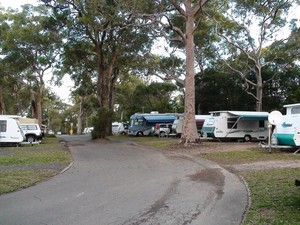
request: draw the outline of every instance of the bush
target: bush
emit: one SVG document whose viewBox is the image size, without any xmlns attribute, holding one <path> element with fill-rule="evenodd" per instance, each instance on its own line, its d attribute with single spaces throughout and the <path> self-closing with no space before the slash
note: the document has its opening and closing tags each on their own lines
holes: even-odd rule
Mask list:
<svg viewBox="0 0 300 225">
<path fill-rule="evenodd" d="M 111 135 L 112 131 L 111 124 L 112 124 L 113 112 L 114 111 L 110 110 L 102 108 L 98 110 L 96 117 L 93 118 L 93 126 L 94 128 L 91 134 L 92 134 L 92 139 L 97 139 L 101 138 L 101 139 L 106 137 L 107 136 Z"/>
</svg>

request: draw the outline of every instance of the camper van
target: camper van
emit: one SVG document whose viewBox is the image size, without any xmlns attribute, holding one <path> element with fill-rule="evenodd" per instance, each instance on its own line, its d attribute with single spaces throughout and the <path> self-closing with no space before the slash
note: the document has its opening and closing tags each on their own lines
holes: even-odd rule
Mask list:
<svg viewBox="0 0 300 225">
<path fill-rule="evenodd" d="M 178 137 L 180 137 L 182 133 L 183 120 L 184 118 L 183 113 L 182 115 L 178 115 L 172 125 L 172 134 L 174 134 Z M 199 133 L 199 136 L 202 136 L 202 128 L 205 121 L 209 116 L 210 115 L 195 115 L 195 119 L 198 133 Z"/>
<path fill-rule="evenodd" d="M 154 127 L 158 124 L 162 124 L 173 123 L 176 117 L 174 114 L 168 114 L 170 113 L 162 114 L 155 112 L 151 113 L 142 114 L 138 113 L 134 114 L 130 117 L 130 123 L 129 128 L 128 135 L 133 136 L 137 136 L 152 135 L 154 132 Z"/>
<path fill-rule="evenodd" d="M 239 111 L 211 111 L 209 117 L 205 121 L 202 128 L 203 136 L 208 137 L 215 138 L 221 140 L 225 139 L 234 140 L 238 140 L 242 139 L 247 142 L 254 140 L 266 140 L 268 137 L 268 118 L 269 112 Z"/>
<path fill-rule="evenodd" d="M 21 142 L 25 141 L 25 136 L 20 126 L 18 121 L 12 118 L 3 116 L 0 116 L 0 145 L 19 145 Z"/>
<path fill-rule="evenodd" d="M 276 138 L 276 144 L 279 145 L 292 146 L 297 147 L 295 146 L 300 146 L 300 103 L 296 104 L 283 105 L 286 109 L 286 115 L 283 115 L 281 121 L 275 128 L 272 136 Z"/>
</svg>

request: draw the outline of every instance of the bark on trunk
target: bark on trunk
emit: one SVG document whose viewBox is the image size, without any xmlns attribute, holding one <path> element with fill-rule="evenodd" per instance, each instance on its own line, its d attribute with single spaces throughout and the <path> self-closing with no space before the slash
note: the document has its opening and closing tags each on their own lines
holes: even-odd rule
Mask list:
<svg viewBox="0 0 300 225">
<path fill-rule="evenodd" d="M 82 132 L 82 122 L 83 108 L 83 104 L 84 98 L 81 98 L 79 111 L 77 119 L 77 134 L 81 134 Z"/>
<path fill-rule="evenodd" d="M 38 120 L 38 123 L 41 127 L 42 123 L 42 104 L 41 102 L 43 90 L 43 86 L 41 86 L 37 89 L 39 90 L 36 92 L 32 90 L 31 91 L 31 98 L 32 114 L 34 117 L 34 118 Z"/>
<path fill-rule="evenodd" d="M 256 80 L 257 78 L 256 94 L 257 99 L 256 104 L 256 111 L 261 112 L 262 110 L 262 106 L 263 90 L 263 83 L 262 78 L 261 69 L 259 66 L 258 70 Z"/>
<path fill-rule="evenodd" d="M 104 109 L 109 112 L 113 113 L 114 88 L 115 84 L 118 74 L 118 69 L 114 67 L 117 56 L 114 52 L 111 59 L 109 63 L 104 63 L 106 62 L 102 53 L 101 49 L 101 45 L 98 45 L 97 49 L 98 63 L 98 72 L 97 91 L 97 95 L 100 108 L 100 109 Z M 112 130 L 111 125 L 112 121 L 109 121 L 109 122 L 105 128 L 105 133 L 106 135 L 110 135 Z M 110 115 L 109 119 L 113 117 L 114 116 Z"/>
<path fill-rule="evenodd" d="M 0 84 L 0 114 L 6 114 L 4 99 L 3 92 L 3 88 Z"/>
<path fill-rule="evenodd" d="M 198 143 L 200 140 L 197 130 L 195 116 L 195 82 L 194 75 L 195 77 L 194 64 L 194 37 L 193 33 L 194 27 L 194 16 L 192 12 L 192 8 L 186 8 L 187 15 L 186 28 L 186 38 L 185 42 L 186 56 L 186 64 L 185 93 L 185 108 L 184 117 L 183 130 L 181 138 L 181 142 L 187 145 L 190 143 Z"/>
</svg>

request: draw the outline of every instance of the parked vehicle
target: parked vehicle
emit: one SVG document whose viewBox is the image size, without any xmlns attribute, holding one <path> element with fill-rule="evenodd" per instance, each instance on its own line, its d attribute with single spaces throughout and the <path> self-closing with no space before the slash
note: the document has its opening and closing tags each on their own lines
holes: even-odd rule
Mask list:
<svg viewBox="0 0 300 225">
<path fill-rule="evenodd" d="M 158 136 L 159 137 L 165 137 L 170 135 L 172 130 L 172 123 L 162 124 L 157 123 L 155 126 L 154 131 L 154 135 Z"/>
<path fill-rule="evenodd" d="M 18 121 L 12 118 L 3 116 L 0 116 L 0 145 L 19 145 L 21 142 L 25 141 L 25 136 L 20 126 Z"/>
<path fill-rule="evenodd" d="M 87 127 L 85 128 L 84 129 L 83 134 L 88 134 L 92 132 L 94 128 L 92 127 Z"/>
<path fill-rule="evenodd" d="M 120 135 L 124 135 L 126 134 L 125 129 L 123 123 L 117 122 L 113 122 L 112 125 L 112 134 L 114 135 L 118 135 L 122 134 Z"/>
<path fill-rule="evenodd" d="M 184 116 L 182 113 L 182 115 L 178 115 L 176 119 L 174 121 L 172 125 L 172 129 L 171 134 L 173 134 L 177 136 L 178 137 L 180 137 L 182 133 L 182 129 Z M 199 136 L 202 136 L 202 132 L 201 132 L 203 125 L 205 121 L 209 116 L 210 115 L 195 115 L 195 119 L 198 133 L 199 133 Z"/>
<path fill-rule="evenodd" d="M 135 114 L 130 117 L 130 123 L 129 128 L 128 135 L 135 136 L 153 135 L 154 128 L 157 123 L 164 124 L 169 123 L 173 123 L 176 118 L 177 117 L 173 114 L 169 113 L 161 114 L 156 112 L 154 113 L 141 114 L 137 113 Z"/>
<path fill-rule="evenodd" d="M 20 126 L 24 133 L 26 138 L 26 141 L 32 143 L 32 142 L 41 141 L 43 138 L 43 134 L 41 130 L 39 125 L 37 124 L 20 124 Z"/>
<path fill-rule="evenodd" d="M 212 111 L 209 116 L 205 121 L 202 128 L 203 135 L 209 137 L 215 138 L 220 140 L 225 139 L 232 139 L 230 140 L 238 139 L 242 139 L 247 142 L 247 141 L 258 140 L 266 140 L 268 137 L 268 118 L 269 112 L 239 111 Z"/>
<path fill-rule="evenodd" d="M 276 140 L 276 144 L 278 145 L 287 146 L 300 146 L 300 103 L 296 104 L 283 105 L 286 109 L 286 115 L 283 115 L 280 123 L 276 126 L 272 135 Z"/>
</svg>

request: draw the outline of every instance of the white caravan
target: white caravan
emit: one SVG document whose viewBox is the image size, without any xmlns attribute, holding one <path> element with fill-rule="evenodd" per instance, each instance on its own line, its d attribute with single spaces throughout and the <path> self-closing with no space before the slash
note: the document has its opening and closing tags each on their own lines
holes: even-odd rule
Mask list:
<svg viewBox="0 0 300 225">
<path fill-rule="evenodd" d="M 0 116 L 0 145 L 17 145 L 24 141 L 25 141 L 25 136 L 21 128 L 20 127 L 19 122 L 12 118 L 4 116 Z"/>
<path fill-rule="evenodd" d="M 272 136 L 276 138 L 277 145 L 286 146 L 300 146 L 300 103 L 296 104 L 283 105 L 286 109 L 286 115 L 283 115 L 281 121 L 275 128 Z"/>
<path fill-rule="evenodd" d="M 243 139 L 244 141 L 259 140 L 266 140 L 268 137 L 268 118 L 269 112 L 242 111 L 212 111 L 209 118 L 205 119 L 202 129 L 203 137 L 210 137 L 215 138 L 220 140 L 225 139 Z"/>
<path fill-rule="evenodd" d="M 185 115 L 181 114 L 177 116 L 172 125 L 172 130 L 171 135 L 173 134 L 179 137 L 181 136 L 182 132 L 182 128 L 183 124 L 184 116 Z M 199 135 L 200 136 L 202 135 L 201 131 L 204 123 L 206 119 L 210 117 L 209 115 L 195 115 L 196 124 Z"/>
</svg>

